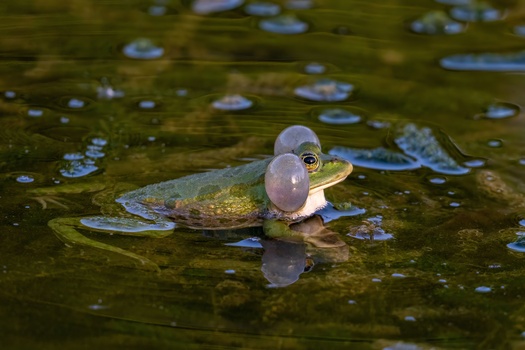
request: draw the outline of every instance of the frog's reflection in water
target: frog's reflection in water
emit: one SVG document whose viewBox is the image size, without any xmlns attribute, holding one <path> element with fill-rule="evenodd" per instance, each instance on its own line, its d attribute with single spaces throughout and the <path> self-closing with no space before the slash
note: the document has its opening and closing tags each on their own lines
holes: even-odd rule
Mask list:
<svg viewBox="0 0 525 350">
<path fill-rule="evenodd" d="M 347 261 L 349 257 L 349 248 L 340 238 L 338 234 L 325 227 L 322 218 L 316 215 L 296 224 L 292 224 L 289 228 L 300 234 L 292 239 L 285 239 L 248 238 L 235 243 L 228 243 L 227 245 L 244 249 L 255 249 L 260 248 L 264 249 L 261 269 L 265 277 L 270 283 L 269 287 L 284 287 L 295 283 L 301 274 L 309 271 L 318 263 L 334 263 Z M 233 232 L 227 231 L 219 233 L 207 231 L 206 235 L 212 234 L 216 237 L 231 238 Z M 253 229 L 249 230 L 241 230 L 243 234 L 259 234 L 263 237 L 262 230 Z"/>
</svg>

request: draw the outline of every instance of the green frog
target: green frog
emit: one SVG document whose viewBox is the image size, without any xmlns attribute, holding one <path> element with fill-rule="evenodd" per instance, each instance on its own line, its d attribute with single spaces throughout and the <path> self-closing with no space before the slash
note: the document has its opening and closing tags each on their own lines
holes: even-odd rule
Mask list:
<svg viewBox="0 0 525 350">
<path fill-rule="evenodd" d="M 55 218 L 48 224 L 66 245 L 83 245 L 117 253 L 135 259 L 148 267 L 159 269 L 154 263 L 143 257 L 123 249 L 90 239 L 80 233 L 78 228 L 136 236 L 163 237 L 171 234 L 177 224 L 195 229 L 220 230 L 262 226 L 265 234 L 272 238 L 294 238 L 299 234 L 288 226 L 311 216 L 327 204 L 323 190 L 342 181 L 353 171 L 351 163 L 336 156 L 326 155 L 321 152 L 319 140 L 313 131 L 303 126 L 292 126 L 281 132 L 275 143 L 275 155 L 270 158 L 235 167 L 197 174 L 146 186 L 126 193 L 116 199 L 101 204 L 104 215 L 80 218 Z"/>
</svg>

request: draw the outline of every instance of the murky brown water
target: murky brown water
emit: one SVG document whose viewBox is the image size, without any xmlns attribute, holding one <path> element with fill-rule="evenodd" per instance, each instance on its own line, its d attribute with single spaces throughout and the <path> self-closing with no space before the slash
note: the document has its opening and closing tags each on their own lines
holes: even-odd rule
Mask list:
<svg viewBox="0 0 525 350">
<path fill-rule="evenodd" d="M 272 6 L 246 8 L 250 2 L 217 13 L 203 1 L 165 0 L 125 1 L 12 1 L 0 3 L 0 170 L 2 175 L 0 253 L 0 335 L 6 348 L 168 347 L 189 349 L 215 346 L 249 348 L 316 349 L 524 348 L 525 245 L 519 239 L 525 232 L 525 128 L 521 106 L 525 104 L 523 1 L 492 2 L 492 9 L 478 5 L 475 12 L 432 1 L 353 1 L 347 0 L 271 1 Z M 259 235 L 260 231 L 215 233 L 178 228 L 164 239 L 126 237 L 85 232 L 90 237 L 146 257 L 160 266 L 160 274 L 143 269 L 121 256 L 93 249 L 65 246 L 46 224 L 53 218 L 99 214 L 91 198 L 110 183 L 144 185 L 212 169 L 243 164 L 273 154 L 273 140 L 285 126 L 304 124 L 317 132 L 325 152 L 337 153 L 355 162 L 354 174 L 326 192 L 331 203 L 351 202 L 350 215 L 334 218 L 336 211 L 322 212 L 333 249 L 261 240 L 263 248 L 243 248 L 223 245 Z M 280 289 L 275 286 L 284 265 L 296 258 L 295 273 Z M 38 192 L 46 186 L 58 189 L 52 196 Z M 265 17 L 253 14 L 261 8 L 272 15 Z M 275 19 L 276 7 L 284 16 Z"/>
</svg>

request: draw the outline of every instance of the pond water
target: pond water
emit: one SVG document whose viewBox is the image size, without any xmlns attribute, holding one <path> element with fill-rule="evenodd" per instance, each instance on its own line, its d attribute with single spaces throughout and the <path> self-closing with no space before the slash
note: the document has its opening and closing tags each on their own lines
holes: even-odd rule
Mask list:
<svg viewBox="0 0 525 350">
<path fill-rule="evenodd" d="M 382 1 L 336 0 L 232 1 L 214 0 L 113 0 L 91 1 L 25 0 L 0 3 L 0 168 L 1 172 L 0 295 L 0 333 L 4 349 L 124 347 L 334 349 L 524 348 L 525 342 L 525 124 L 521 106 L 525 105 L 524 1 L 503 0 L 498 2 L 389 0 Z M 335 208 L 324 209 L 307 227 L 329 237 L 329 247 L 265 239 L 260 230 L 215 232 L 176 227 L 172 235 L 161 239 L 81 232 L 91 238 L 145 257 L 160 267 L 160 272 L 148 270 L 123 256 L 87 247 L 64 245 L 47 225 L 50 219 L 100 214 L 100 208 L 92 197 L 112 186 L 141 186 L 190 174 L 244 164 L 270 156 L 276 136 L 288 125 L 306 125 L 318 134 L 324 151 L 352 160 L 355 171 L 343 182 L 325 191 Z"/>
</svg>

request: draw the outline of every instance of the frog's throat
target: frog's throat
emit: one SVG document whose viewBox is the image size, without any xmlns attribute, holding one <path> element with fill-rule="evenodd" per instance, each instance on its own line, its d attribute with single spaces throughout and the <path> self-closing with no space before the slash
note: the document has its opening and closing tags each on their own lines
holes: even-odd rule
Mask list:
<svg viewBox="0 0 525 350">
<path fill-rule="evenodd" d="M 313 215 L 317 211 L 323 208 L 327 205 L 327 202 L 324 195 L 324 191 L 318 189 L 310 193 L 303 207 L 296 211 L 292 212 L 286 212 L 279 209 L 274 205 L 270 203 L 271 209 L 270 207 L 268 218 L 273 219 L 281 219 L 289 221 L 298 221 Z"/>
</svg>

